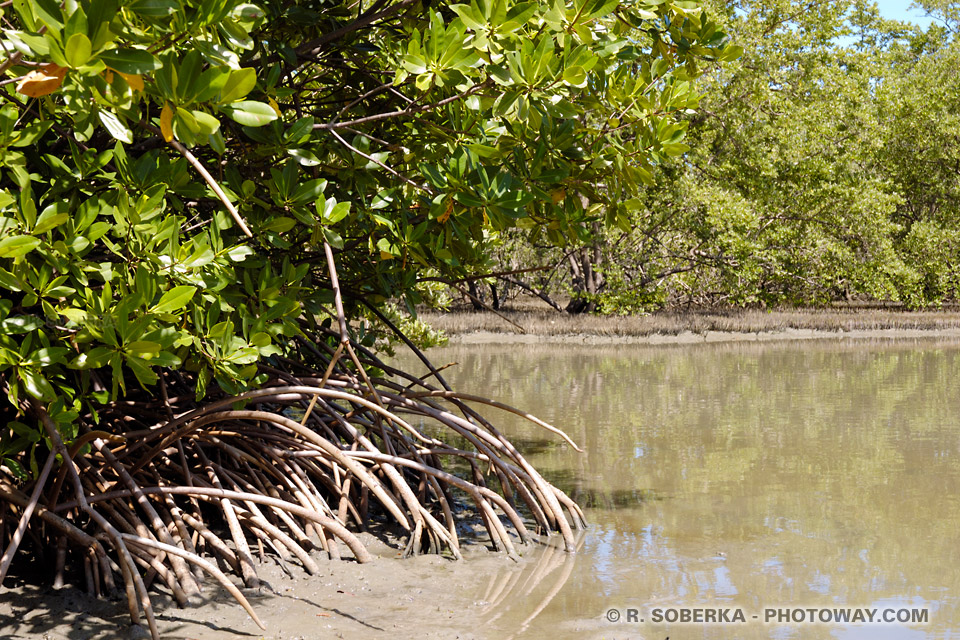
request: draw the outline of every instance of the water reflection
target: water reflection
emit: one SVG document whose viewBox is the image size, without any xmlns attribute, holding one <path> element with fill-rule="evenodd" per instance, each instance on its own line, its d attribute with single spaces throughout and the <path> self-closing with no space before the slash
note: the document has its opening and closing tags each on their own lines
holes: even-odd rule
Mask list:
<svg viewBox="0 0 960 640">
<path fill-rule="evenodd" d="M 571 637 L 727 638 L 960 638 L 960 576 L 953 559 L 960 544 L 960 388 L 957 384 L 960 350 L 955 343 L 913 343 L 871 343 L 733 344 L 679 348 L 657 347 L 464 346 L 433 351 L 435 361 L 459 363 L 445 373 L 452 385 L 523 407 L 564 428 L 588 453 L 582 454 L 504 413 L 502 425 L 547 477 L 578 498 L 592 524 L 574 561 L 549 550 L 524 569 L 491 577 L 477 600 L 492 603 L 488 623 L 494 637 L 554 638 Z M 646 613 L 654 607 L 742 607 L 747 614 L 762 614 L 765 607 L 928 607 L 928 625 L 711 625 L 611 624 L 604 619 L 606 609 L 632 607 Z"/>
<path fill-rule="evenodd" d="M 506 619 L 512 621 L 508 629 L 504 629 L 501 637 L 507 640 L 524 635 L 541 613 L 549 606 L 560 591 L 566 587 L 579 555 L 567 553 L 562 546 L 548 541 L 544 549 L 538 551 L 534 562 L 495 573 L 490 576 L 482 601 L 480 613 L 485 625 L 496 628 L 499 619 Z M 578 532 L 577 537 L 578 554 L 582 552 L 585 532 Z"/>
</svg>

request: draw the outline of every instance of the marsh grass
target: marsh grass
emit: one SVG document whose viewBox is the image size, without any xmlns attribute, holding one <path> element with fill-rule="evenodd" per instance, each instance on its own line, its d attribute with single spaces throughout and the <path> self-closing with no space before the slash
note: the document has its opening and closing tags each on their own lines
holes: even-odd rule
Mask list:
<svg viewBox="0 0 960 640">
<path fill-rule="evenodd" d="M 514 334 L 523 333 L 546 336 L 581 335 L 639 337 L 658 335 L 676 335 L 688 332 L 699 334 L 710 332 L 755 333 L 801 330 L 836 332 L 883 330 L 943 330 L 960 328 L 960 308 L 931 311 L 914 311 L 877 307 L 839 307 L 826 309 L 766 310 L 702 310 L 661 312 L 643 316 L 608 316 L 576 315 L 533 309 L 501 310 L 502 314 L 523 328 L 523 332 L 491 312 L 459 311 L 448 312 L 422 311 L 419 317 L 430 326 L 451 336 L 479 332 Z"/>
</svg>

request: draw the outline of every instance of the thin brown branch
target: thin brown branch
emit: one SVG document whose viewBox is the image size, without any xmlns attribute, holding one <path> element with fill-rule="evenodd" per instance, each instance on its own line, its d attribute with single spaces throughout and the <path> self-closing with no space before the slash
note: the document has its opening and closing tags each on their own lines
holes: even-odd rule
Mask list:
<svg viewBox="0 0 960 640">
<path fill-rule="evenodd" d="M 174 139 L 168 143 L 176 150 L 188 161 L 207 183 L 211 189 L 221 201 L 227 209 L 231 216 L 246 236 L 253 237 L 253 235 L 236 208 L 213 177 L 192 153 L 178 141 Z"/>
<path fill-rule="evenodd" d="M 387 0 L 378 0 L 368 11 L 349 24 L 329 32 L 318 38 L 302 45 L 296 49 L 297 55 L 301 57 L 313 57 L 319 54 L 328 43 L 338 40 L 351 33 L 372 24 L 377 21 L 399 13 L 404 8 L 413 4 L 419 0 L 403 0 L 394 6 L 379 10 Z"/>
<path fill-rule="evenodd" d="M 408 107 L 399 111 L 376 114 L 348 121 L 315 124 L 313 129 L 328 130 L 346 128 L 392 118 L 411 116 L 435 109 L 468 97 L 490 86 L 492 82 L 488 80 L 472 87 L 461 93 L 441 100 L 434 103 Z"/>
</svg>

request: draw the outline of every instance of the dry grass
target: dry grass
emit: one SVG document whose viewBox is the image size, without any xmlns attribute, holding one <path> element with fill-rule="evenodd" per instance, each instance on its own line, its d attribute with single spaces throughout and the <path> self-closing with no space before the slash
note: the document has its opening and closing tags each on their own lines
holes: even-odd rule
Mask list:
<svg viewBox="0 0 960 640">
<path fill-rule="evenodd" d="M 453 335 L 477 332 L 518 333 L 547 336 L 566 335 L 580 335 L 641 337 L 656 335 L 676 335 L 686 332 L 702 334 L 710 331 L 744 333 L 773 332 L 790 330 L 842 331 L 887 330 L 939 330 L 960 328 L 960 310 L 922 311 L 908 311 L 877 308 L 841 308 L 808 310 L 741 310 L 713 311 L 662 312 L 644 316 L 626 316 L 606 317 L 564 314 L 552 311 L 502 311 L 503 315 L 522 327 L 523 332 L 494 313 L 465 311 L 444 313 L 425 311 L 420 314 L 421 319 L 432 327 Z"/>
</svg>

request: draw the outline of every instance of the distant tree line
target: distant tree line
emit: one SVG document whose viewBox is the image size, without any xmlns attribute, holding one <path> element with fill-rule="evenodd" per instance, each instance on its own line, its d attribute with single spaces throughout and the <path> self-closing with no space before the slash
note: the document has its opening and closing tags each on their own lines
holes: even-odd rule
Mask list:
<svg viewBox="0 0 960 640">
<path fill-rule="evenodd" d="M 960 254 L 960 49 L 956 36 L 960 21 L 960 2 L 920 1 L 934 21 L 928 28 L 882 18 L 874 3 L 861 1 L 716 0 L 710 10 L 745 53 L 738 61 L 715 68 L 699 79 L 700 106 L 688 112 L 682 154 L 661 157 L 641 188 L 603 204 L 582 194 L 593 217 L 578 236 L 556 242 L 539 229 L 507 231 L 491 240 L 489 273 L 511 273 L 473 283 L 471 290 L 488 305 L 522 294 L 539 296 L 556 308 L 572 312 L 631 313 L 678 305 L 819 305 L 839 300 L 896 302 L 912 308 L 936 306 L 957 297 Z"/>
</svg>

